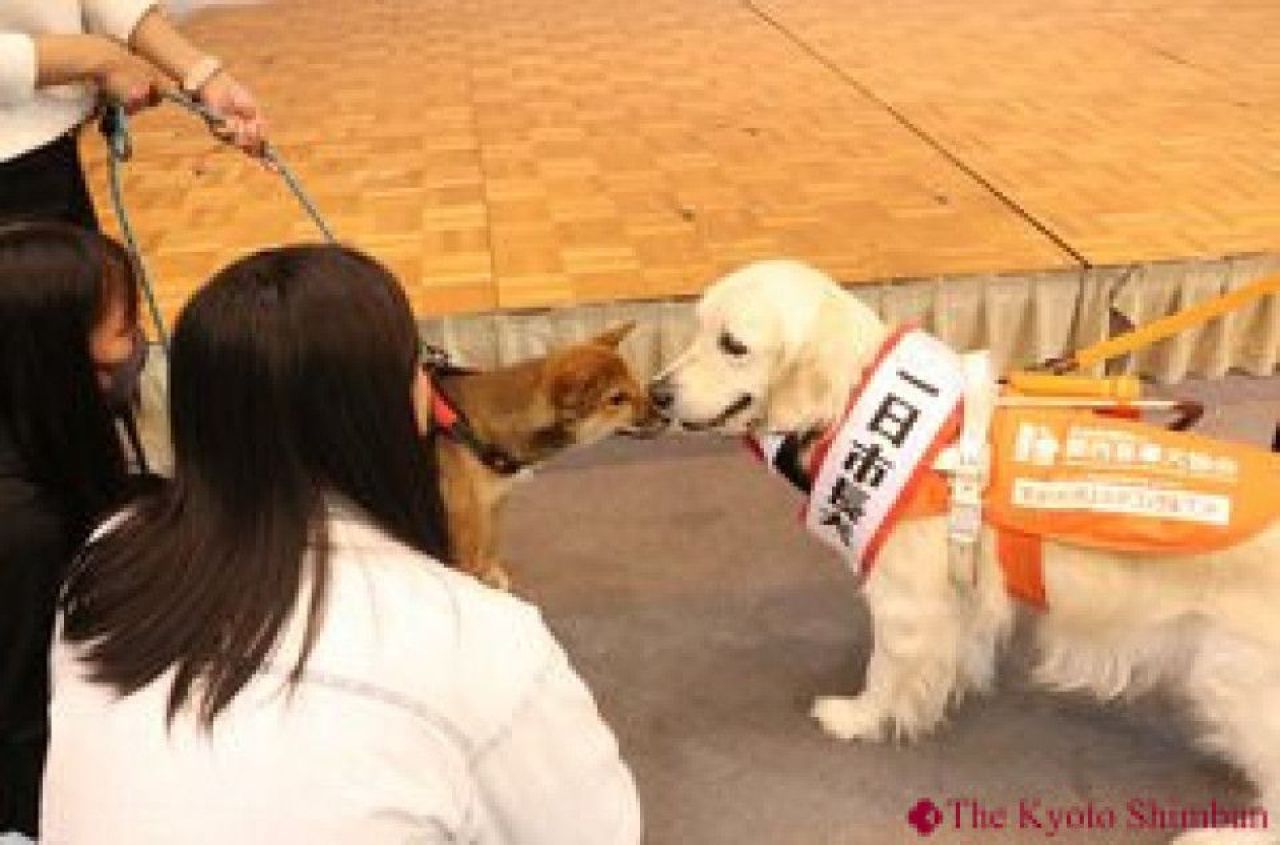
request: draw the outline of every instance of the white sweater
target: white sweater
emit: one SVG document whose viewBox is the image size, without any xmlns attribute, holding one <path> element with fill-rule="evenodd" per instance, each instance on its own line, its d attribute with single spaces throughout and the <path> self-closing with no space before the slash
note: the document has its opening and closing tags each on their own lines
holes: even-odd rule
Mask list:
<svg viewBox="0 0 1280 845">
<path fill-rule="evenodd" d="M 72 85 L 36 89 L 36 56 L 34 35 L 91 33 L 112 37 L 125 44 L 146 12 L 155 5 L 156 0 L 1 0 L 0 5 L 0 162 L 19 156 L 56 138 L 81 122 L 93 110 L 95 93 L 88 85 Z"/>
<path fill-rule="evenodd" d="M 84 679 L 72 648 L 56 641 L 53 658 L 52 739 L 45 779 L 41 842 L 47 845 L 225 845 L 231 843 L 286 845 L 371 845 L 448 843 L 558 845 L 637 845 L 641 837 L 638 801 L 632 778 L 590 695 L 534 608 L 404 548 L 350 515 L 331 521 L 333 575 L 327 612 L 303 679 L 291 697 L 281 691 L 301 634 L 301 618 L 295 619 L 270 670 L 258 674 L 204 735 L 185 713 L 166 731 L 165 708 L 171 674 L 124 699 Z"/>
</svg>

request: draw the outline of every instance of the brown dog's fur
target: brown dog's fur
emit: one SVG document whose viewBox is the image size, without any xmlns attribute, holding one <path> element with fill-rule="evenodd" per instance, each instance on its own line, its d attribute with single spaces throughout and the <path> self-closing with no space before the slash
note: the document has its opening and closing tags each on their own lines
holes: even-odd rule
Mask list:
<svg viewBox="0 0 1280 845">
<path fill-rule="evenodd" d="M 509 455 L 532 467 L 571 447 L 590 444 L 618 432 L 654 434 L 665 425 L 652 406 L 645 390 L 616 349 L 635 324 L 630 322 L 585 342 L 559 349 L 542 358 L 491 371 L 441 376 L 438 386 L 467 420 L 482 442 L 502 447 Z M 468 447 L 443 434 L 436 438 L 443 499 L 448 517 L 452 557 L 456 566 L 501 589 L 509 587 L 509 576 L 498 554 L 498 522 L 502 504 L 516 479 L 527 474 L 527 469 L 514 476 L 501 476 L 484 465 Z"/>
</svg>

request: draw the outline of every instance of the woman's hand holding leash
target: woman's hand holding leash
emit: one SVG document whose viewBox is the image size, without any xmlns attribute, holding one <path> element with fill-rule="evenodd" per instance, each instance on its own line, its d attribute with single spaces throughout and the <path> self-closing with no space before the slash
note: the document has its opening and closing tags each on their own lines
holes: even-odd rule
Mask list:
<svg viewBox="0 0 1280 845">
<path fill-rule="evenodd" d="M 104 96 L 122 105 L 128 114 L 132 114 L 160 103 L 163 93 L 173 85 L 151 64 L 109 41 L 102 39 L 107 46 L 102 63 L 95 69 L 94 79 Z"/>
<path fill-rule="evenodd" d="M 270 157 L 266 155 L 266 124 L 255 97 L 224 68 L 222 62 L 187 39 L 169 20 L 160 8 L 156 6 L 141 19 L 130 40 L 129 47 L 136 54 L 149 60 L 179 84 L 180 91 L 171 89 L 164 93 L 168 100 L 194 102 L 213 135 L 270 165 Z"/>
<path fill-rule="evenodd" d="M 207 109 L 221 118 L 220 122 L 208 121 L 211 132 L 222 141 L 232 144 L 247 153 L 256 157 L 263 158 L 266 139 L 266 122 L 253 95 L 228 73 L 218 69 L 204 84 L 192 92 Z"/>
<path fill-rule="evenodd" d="M 48 35 L 36 39 L 37 55 L 37 87 L 52 86 L 86 82 L 93 82 L 107 98 L 122 105 L 130 114 L 159 103 L 164 92 L 173 86 L 159 69 L 109 38 L 93 35 Z"/>
</svg>

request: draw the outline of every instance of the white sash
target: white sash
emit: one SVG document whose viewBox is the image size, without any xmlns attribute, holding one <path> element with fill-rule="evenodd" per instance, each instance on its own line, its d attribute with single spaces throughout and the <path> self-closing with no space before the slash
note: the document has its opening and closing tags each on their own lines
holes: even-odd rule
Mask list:
<svg viewBox="0 0 1280 845">
<path fill-rule="evenodd" d="M 948 345 L 922 331 L 911 330 L 890 340 L 873 372 L 869 374 L 834 436 L 814 482 L 804 517 L 808 531 L 843 554 L 851 567 L 860 574 L 869 568 L 893 520 L 897 504 L 917 474 L 926 470 L 925 459 L 961 402 L 966 384 L 961 359 Z"/>
</svg>

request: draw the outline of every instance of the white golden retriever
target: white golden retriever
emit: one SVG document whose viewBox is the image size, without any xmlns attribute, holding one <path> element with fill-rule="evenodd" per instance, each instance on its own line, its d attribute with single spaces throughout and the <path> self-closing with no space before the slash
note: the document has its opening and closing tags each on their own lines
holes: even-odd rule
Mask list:
<svg viewBox="0 0 1280 845">
<path fill-rule="evenodd" d="M 1247 542 L 1217 554 L 1140 561 L 1116 553 L 1045 543 L 1045 580 L 1051 608 L 1037 622 L 1037 680 L 1057 688 L 1089 691 L 1103 700 L 1132 695 L 1162 684 L 1183 697 L 1201 724 L 1200 739 L 1246 773 L 1259 790 L 1271 830 L 1209 830 L 1182 834 L 1177 843 L 1280 843 L 1280 525 L 1274 525 Z M 868 307 L 813 268 L 792 261 L 766 261 L 736 271 L 710 287 L 698 306 L 696 338 L 651 387 L 655 401 L 668 417 L 689 429 L 738 434 L 754 430 L 797 434 L 835 423 L 868 362 L 886 339 L 889 330 Z M 862 693 L 854 697 L 819 697 L 811 712 L 829 734 L 844 740 L 877 740 L 889 733 L 914 740 L 941 723 L 949 703 L 992 686 L 997 651 L 1011 630 L 1014 612 L 988 532 L 981 540 L 977 591 L 960 592 L 949 579 L 945 517 L 902 522 L 889 536 L 864 587 L 873 620 L 874 644 Z"/>
</svg>

